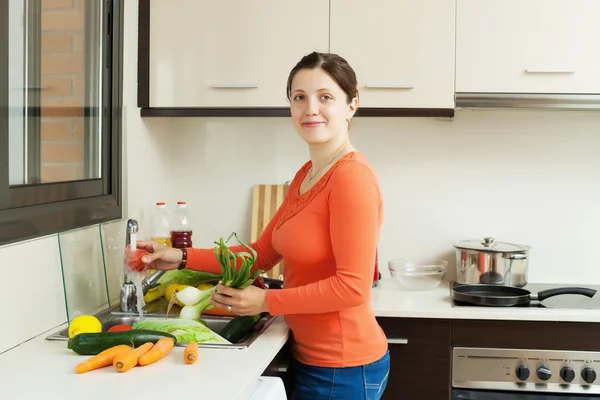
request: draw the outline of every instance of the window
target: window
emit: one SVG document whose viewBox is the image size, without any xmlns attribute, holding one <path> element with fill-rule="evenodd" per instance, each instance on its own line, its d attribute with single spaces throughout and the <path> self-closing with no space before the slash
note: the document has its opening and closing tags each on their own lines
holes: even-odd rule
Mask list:
<svg viewBox="0 0 600 400">
<path fill-rule="evenodd" d="M 121 142 L 122 12 L 122 0 L 0 0 L 0 244 L 7 243 L 101 222 L 121 217 Z"/>
</svg>

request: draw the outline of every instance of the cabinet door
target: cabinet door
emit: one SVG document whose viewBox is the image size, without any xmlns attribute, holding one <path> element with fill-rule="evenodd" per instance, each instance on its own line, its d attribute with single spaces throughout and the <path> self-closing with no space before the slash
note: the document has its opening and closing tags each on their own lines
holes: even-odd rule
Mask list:
<svg viewBox="0 0 600 400">
<path fill-rule="evenodd" d="M 330 50 L 346 58 L 357 74 L 359 85 L 360 106 L 372 107 L 423 108 L 454 108 L 455 0 L 331 0 Z"/>
<path fill-rule="evenodd" d="M 451 320 L 414 319 L 398 318 L 377 318 L 388 339 L 390 354 L 390 373 L 387 386 L 382 398 L 391 400 L 404 399 L 425 399 L 446 400 L 450 399 L 451 389 Z"/>
<path fill-rule="evenodd" d="M 457 0 L 456 92 L 542 93 L 600 93 L 600 22 L 600 1 L 594 0 Z"/>
<path fill-rule="evenodd" d="M 288 106 L 285 90 L 288 74 L 301 57 L 313 51 L 328 51 L 329 7 L 327 0 L 223 0 L 219 1 L 199 0 L 181 0 L 175 1 L 151 0 L 150 33 L 150 107 L 222 107 L 249 106 L 257 107 Z"/>
</svg>

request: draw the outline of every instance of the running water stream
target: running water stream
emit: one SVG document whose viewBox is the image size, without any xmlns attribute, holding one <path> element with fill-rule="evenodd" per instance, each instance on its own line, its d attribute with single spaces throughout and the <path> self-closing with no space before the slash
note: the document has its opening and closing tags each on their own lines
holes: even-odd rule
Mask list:
<svg viewBox="0 0 600 400">
<path fill-rule="evenodd" d="M 143 289 L 142 281 L 144 278 L 144 272 L 139 272 L 135 271 L 128 267 L 127 263 L 125 261 L 126 273 L 132 281 L 135 287 L 136 300 L 139 317 L 141 321 L 143 318 L 143 308 L 145 305 Z M 128 251 L 135 251 L 136 247 L 137 233 L 131 233 L 130 247 Z"/>
</svg>

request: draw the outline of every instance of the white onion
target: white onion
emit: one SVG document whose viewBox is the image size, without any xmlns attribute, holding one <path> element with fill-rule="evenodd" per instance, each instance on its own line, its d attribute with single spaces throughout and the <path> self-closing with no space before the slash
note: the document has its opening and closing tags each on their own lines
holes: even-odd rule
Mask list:
<svg viewBox="0 0 600 400">
<path fill-rule="evenodd" d="M 200 302 L 203 298 L 203 292 L 195 287 L 190 286 L 177 293 L 177 299 L 182 303 L 187 306 L 195 305 Z"/>
</svg>

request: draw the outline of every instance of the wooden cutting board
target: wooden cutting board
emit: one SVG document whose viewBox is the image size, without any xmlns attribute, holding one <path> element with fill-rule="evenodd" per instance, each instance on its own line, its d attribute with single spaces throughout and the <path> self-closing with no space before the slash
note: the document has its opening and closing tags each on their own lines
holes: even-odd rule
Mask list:
<svg viewBox="0 0 600 400">
<path fill-rule="evenodd" d="M 276 185 L 261 184 L 254 186 L 253 193 L 253 199 L 251 235 L 251 242 L 257 240 L 273 217 L 275 213 L 282 203 L 289 190 L 289 184 Z M 283 260 L 270 271 L 262 276 L 266 277 L 283 280 Z"/>
</svg>

